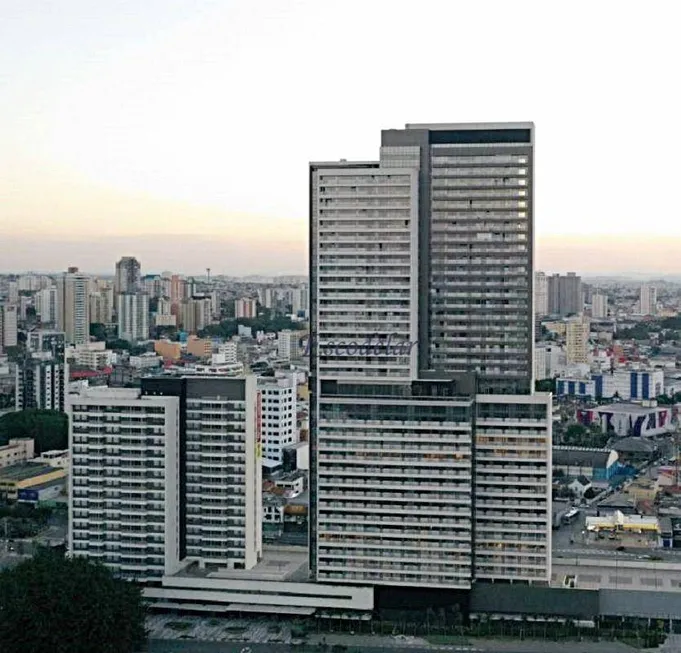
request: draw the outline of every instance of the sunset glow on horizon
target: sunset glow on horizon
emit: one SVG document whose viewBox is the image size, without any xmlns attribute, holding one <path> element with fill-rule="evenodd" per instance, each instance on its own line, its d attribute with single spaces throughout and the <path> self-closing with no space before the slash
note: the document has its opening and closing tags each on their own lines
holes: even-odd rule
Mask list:
<svg viewBox="0 0 681 653">
<path fill-rule="evenodd" d="M 674 25 L 622 3 L 614 20 L 610 7 L 576 2 L 557 28 L 552 8 L 540 2 L 421 3 L 418 15 L 401 2 L 274 2 L 165 1 L 98 3 L 74 0 L 52 11 L 37 2 L 0 8 L 0 36 L 5 56 L 0 63 L 2 120 L 0 124 L 0 272 L 23 270 L 57 271 L 71 265 L 97 273 L 108 272 L 123 253 L 138 256 L 148 272 L 176 266 L 180 272 L 198 274 L 210 266 L 216 274 L 306 274 L 307 267 L 308 160 L 376 159 L 380 130 L 415 122 L 531 120 L 536 124 L 535 268 L 588 273 L 676 273 L 681 223 L 672 212 L 677 167 L 673 154 L 680 144 L 671 85 L 675 44 Z M 607 28 L 611 42 L 609 63 L 603 64 L 601 34 Z M 476 29 L 456 29 L 452 40 L 452 26 L 485 24 L 484 46 Z M 515 64 L 499 57 L 514 52 Z M 492 24 L 485 20 L 492 10 L 498 18 Z M 427 51 L 427 61 L 413 54 Z"/>
</svg>

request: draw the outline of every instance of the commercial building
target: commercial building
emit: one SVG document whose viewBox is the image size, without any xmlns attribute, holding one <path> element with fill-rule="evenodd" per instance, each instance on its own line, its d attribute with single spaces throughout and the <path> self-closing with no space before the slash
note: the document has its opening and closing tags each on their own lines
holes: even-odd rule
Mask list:
<svg viewBox="0 0 681 653">
<path fill-rule="evenodd" d="M 149 295 L 142 293 L 126 293 L 118 294 L 117 312 L 118 324 L 118 338 L 134 343 L 149 338 Z"/>
<path fill-rule="evenodd" d="M 394 595 L 419 588 L 421 598 L 434 589 L 469 591 L 475 582 L 500 581 L 547 583 L 550 578 L 551 396 L 533 394 L 533 275 L 532 264 L 533 128 L 530 124 L 510 125 L 419 125 L 383 132 L 380 162 L 313 163 L 310 167 L 310 287 L 311 291 L 310 434 L 310 566 L 314 580 L 325 583 L 374 585 Z"/>
<path fill-rule="evenodd" d="M 26 462 L 5 467 L 0 469 L 0 498 L 10 501 L 17 501 L 19 491 L 31 488 L 66 478 L 66 471 L 62 469 L 56 468 L 38 463 Z"/>
<path fill-rule="evenodd" d="M 10 439 L 7 445 L 0 446 L 0 468 L 6 467 L 31 460 L 34 455 L 34 439 Z"/>
<path fill-rule="evenodd" d="M 288 374 L 276 379 L 260 378 L 258 384 L 262 402 L 262 422 L 263 454 L 264 458 L 278 462 L 283 462 L 283 451 L 284 447 L 298 442 L 297 417 L 297 379 L 295 374 Z"/>
<path fill-rule="evenodd" d="M 68 349 L 66 354 L 68 359 L 72 360 L 75 365 L 93 370 L 101 370 L 111 367 L 113 360 L 113 351 L 106 349 L 106 342 L 91 342 L 77 346 Z"/>
<path fill-rule="evenodd" d="M 69 270 L 57 279 L 57 295 L 58 299 L 57 314 L 58 318 L 57 323 L 58 329 L 65 333 L 67 344 L 81 344 L 89 342 L 89 327 L 90 323 L 89 314 L 89 290 L 90 278 L 86 275 L 78 273 L 78 268 L 69 268 Z"/>
<path fill-rule="evenodd" d="M 187 341 L 187 353 L 198 358 L 207 358 L 212 355 L 213 345 L 212 341 L 209 339 L 202 339 L 195 336 L 190 336 Z"/>
<path fill-rule="evenodd" d="M 619 454 L 615 450 L 607 449 L 597 449 L 578 447 L 567 447 L 553 446 L 553 472 L 561 472 L 564 477 L 576 477 L 583 476 L 593 483 L 606 483 L 620 471 Z"/>
<path fill-rule="evenodd" d="M 568 396 L 587 399 L 608 399 L 616 397 L 626 401 L 654 399 L 664 393 L 664 371 L 657 369 L 647 370 L 619 370 L 596 374 L 591 374 L 586 377 L 559 377 L 556 382 L 556 396 Z"/>
<path fill-rule="evenodd" d="M 645 284 L 642 284 L 640 291 L 639 309 L 641 315 L 648 316 L 653 316 L 657 314 L 657 291 L 656 287 Z"/>
<path fill-rule="evenodd" d="M 619 403 L 595 407 L 596 408 L 578 410 L 577 415 L 578 420 L 581 424 L 588 425 L 595 424 L 601 427 L 602 432 L 623 437 L 632 436 L 636 437 L 640 436 L 649 437 L 661 435 L 672 432 L 674 428 L 672 421 L 672 411 L 670 406 L 657 406 L 656 401 L 645 401 L 640 404 L 628 403 Z"/>
<path fill-rule="evenodd" d="M 135 257 L 125 256 L 116 263 L 115 272 L 114 289 L 116 294 L 126 293 L 135 294 L 141 290 L 141 265 Z"/>
<path fill-rule="evenodd" d="M 158 340 L 154 342 L 154 352 L 167 360 L 179 360 L 182 355 L 182 347 L 180 343 L 167 340 Z"/>
</svg>

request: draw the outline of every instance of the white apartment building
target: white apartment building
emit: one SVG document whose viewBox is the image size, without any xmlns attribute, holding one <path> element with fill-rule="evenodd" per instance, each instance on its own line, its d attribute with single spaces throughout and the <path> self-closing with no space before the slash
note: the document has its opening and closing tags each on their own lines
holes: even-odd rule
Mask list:
<svg viewBox="0 0 681 653">
<path fill-rule="evenodd" d="M 185 396 L 186 432 L 182 434 L 186 444 L 186 527 L 186 550 L 183 556 L 189 561 L 197 561 L 206 568 L 250 569 L 257 564 L 262 554 L 262 473 L 261 469 L 262 423 L 256 377 L 250 376 L 238 378 L 203 377 L 142 379 L 142 389 L 145 394 L 156 396 Z"/>
<path fill-rule="evenodd" d="M 94 370 L 100 370 L 111 366 L 113 362 L 113 357 L 114 353 L 110 350 L 106 349 L 106 342 L 93 342 L 85 344 L 77 345 L 67 350 L 67 357 L 79 366 Z"/>
<path fill-rule="evenodd" d="M 542 380 L 552 378 L 565 366 L 565 353 L 561 346 L 553 344 L 539 344 L 535 346 L 534 352 L 535 368 L 534 374 L 536 380 Z"/>
<path fill-rule="evenodd" d="M 18 315 L 17 306 L 12 304 L 0 304 L 0 354 L 9 347 L 16 347 L 18 343 Z"/>
<path fill-rule="evenodd" d="M 212 353 L 211 364 L 214 365 L 224 365 L 222 364 L 234 365 L 238 364 L 238 345 L 237 341 L 232 340 L 218 345 L 217 352 Z"/>
<path fill-rule="evenodd" d="M 78 273 L 77 268 L 73 268 L 68 272 L 63 274 L 57 281 L 58 304 L 57 309 L 57 325 L 60 330 L 65 332 L 67 342 L 71 344 L 80 344 L 89 342 L 89 326 L 90 322 L 89 315 L 89 292 L 90 278 L 86 275 Z"/>
<path fill-rule="evenodd" d="M 52 285 L 37 292 L 35 296 L 36 307 L 36 312 L 39 317 L 41 324 L 50 325 L 56 325 L 58 312 L 58 300 L 57 287 Z"/>
<path fill-rule="evenodd" d="M 117 315 L 118 319 L 118 337 L 129 342 L 135 342 L 149 339 L 149 296 L 142 293 L 125 293 L 118 295 Z"/>
<path fill-rule="evenodd" d="M 548 305 L 548 284 L 546 274 L 538 270 L 535 274 L 534 301 L 534 313 L 539 316 L 544 316 L 549 314 Z"/>
<path fill-rule="evenodd" d="M 577 317 L 566 319 L 566 330 L 565 334 L 566 344 L 566 361 L 567 365 L 588 364 L 589 360 L 589 341 L 590 327 L 589 320 L 582 316 Z"/>
<path fill-rule="evenodd" d="M 599 293 L 594 293 L 592 296 L 592 309 L 591 314 L 594 319 L 602 319 L 608 317 L 608 299 L 607 295 Z"/>
<path fill-rule="evenodd" d="M 646 284 L 642 284 L 640 291 L 639 311 L 641 315 L 648 315 L 653 316 L 657 314 L 657 291 L 656 287 Z"/>
<path fill-rule="evenodd" d="M 173 574 L 180 569 L 180 535 L 179 428 L 180 400 L 176 397 L 143 396 L 139 389 L 93 388 L 69 397 L 69 448 L 72 453 L 72 466 L 69 485 L 70 522 L 69 527 L 69 545 L 72 556 L 83 556 L 102 562 L 124 577 L 143 582 L 157 582 L 166 574 Z"/>
<path fill-rule="evenodd" d="M 297 374 L 288 374 L 276 379 L 260 378 L 257 383 L 261 397 L 262 411 L 262 422 L 263 454 L 264 458 L 278 462 L 283 462 L 283 451 L 284 447 L 298 442 L 297 415 Z"/>
<path fill-rule="evenodd" d="M 277 335 L 277 353 L 279 358 L 285 360 L 291 360 L 295 355 L 297 351 L 297 338 L 295 333 L 290 330 L 282 330 Z"/>
</svg>

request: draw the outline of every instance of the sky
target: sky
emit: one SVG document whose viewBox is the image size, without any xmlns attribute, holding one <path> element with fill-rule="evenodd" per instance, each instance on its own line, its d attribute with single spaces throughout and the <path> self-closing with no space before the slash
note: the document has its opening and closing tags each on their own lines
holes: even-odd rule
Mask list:
<svg viewBox="0 0 681 653">
<path fill-rule="evenodd" d="M 316 0 L 114 0 L 0 0 L 0 271 L 57 271 L 73 265 L 89 272 L 112 272 L 115 260 L 126 254 L 139 257 L 146 272 L 170 269 L 197 274 L 210 267 L 213 274 L 302 274 L 307 269 L 307 167 L 309 160 L 377 159 L 381 129 L 403 127 L 406 123 L 533 121 L 536 127 L 535 182 L 536 268 L 554 272 L 573 270 L 583 273 L 677 273 L 681 228 L 675 195 L 681 147 L 678 113 L 676 23 L 673 3 L 488 1 Z"/>
</svg>

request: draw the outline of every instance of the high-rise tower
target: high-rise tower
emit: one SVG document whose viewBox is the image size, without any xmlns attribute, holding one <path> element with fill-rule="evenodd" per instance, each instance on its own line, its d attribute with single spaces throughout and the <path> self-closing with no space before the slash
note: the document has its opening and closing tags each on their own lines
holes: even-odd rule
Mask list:
<svg viewBox="0 0 681 653">
<path fill-rule="evenodd" d="M 310 565 L 313 577 L 320 582 L 362 583 L 405 588 L 469 589 L 475 579 L 547 583 L 550 572 L 551 395 L 533 395 L 533 128 L 532 124 L 476 125 L 413 125 L 383 132 L 380 162 L 317 163 L 310 165 L 311 473 Z"/>
</svg>

